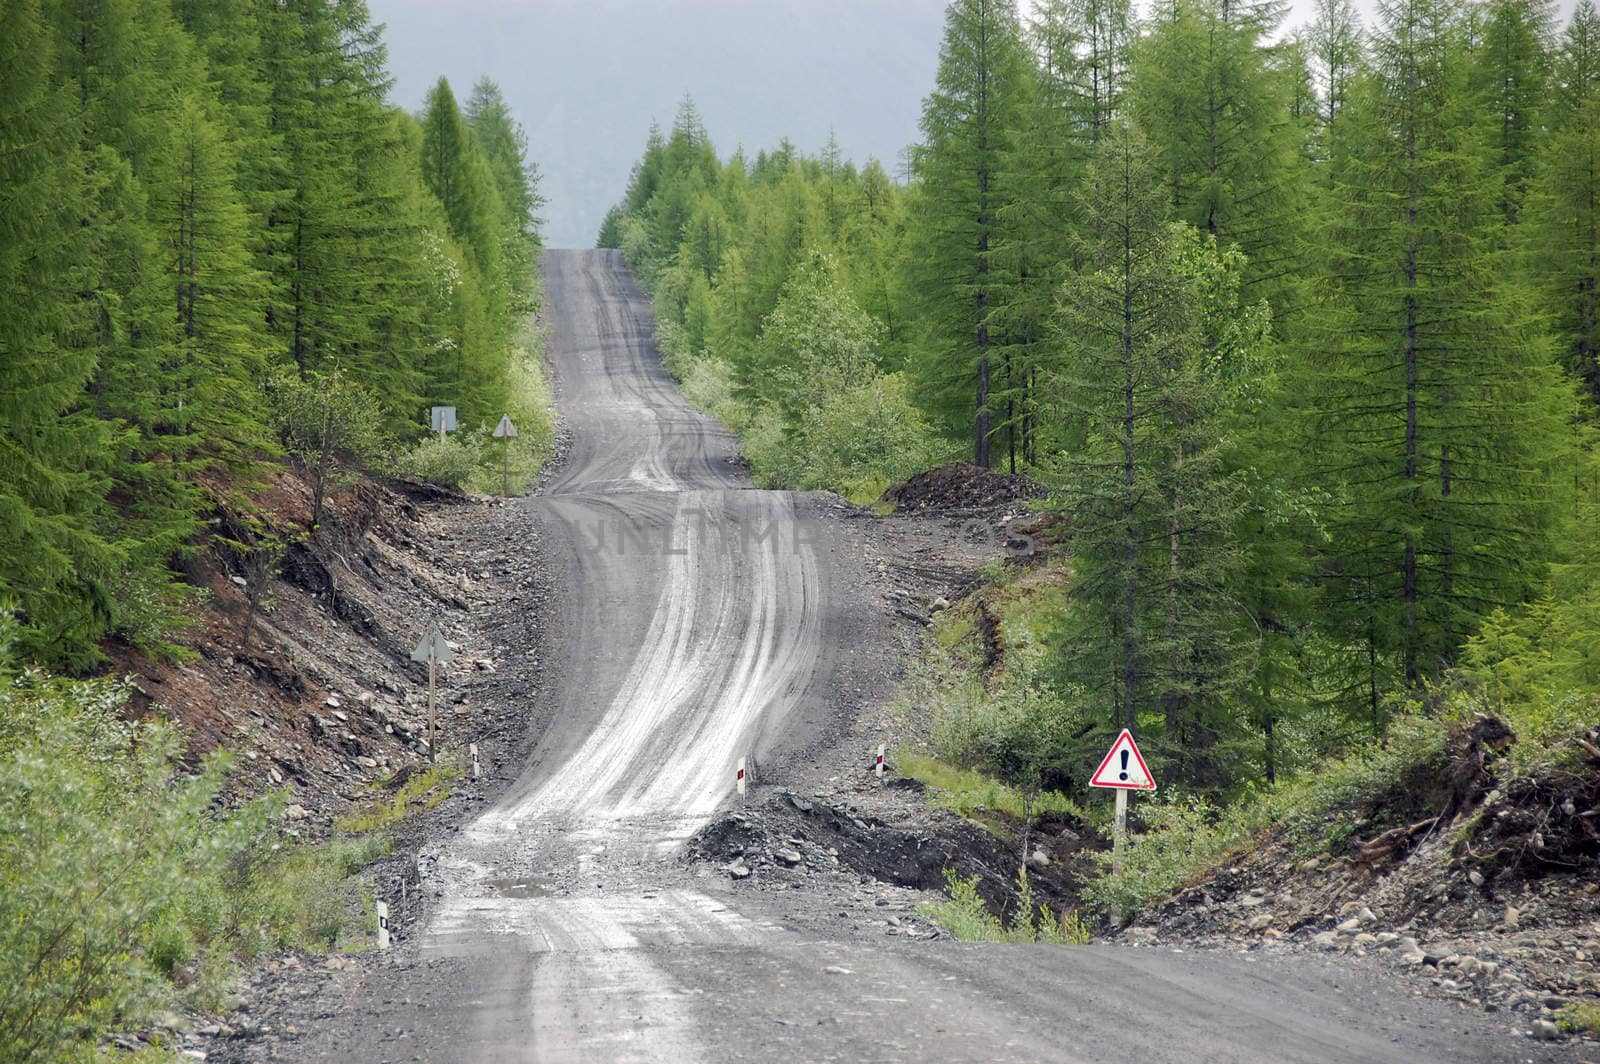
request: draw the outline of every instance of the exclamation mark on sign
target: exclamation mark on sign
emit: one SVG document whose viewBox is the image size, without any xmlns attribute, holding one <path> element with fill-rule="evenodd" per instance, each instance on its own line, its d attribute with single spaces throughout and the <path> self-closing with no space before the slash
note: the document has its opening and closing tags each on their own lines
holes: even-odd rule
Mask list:
<svg viewBox="0 0 1600 1064">
<path fill-rule="evenodd" d="M 1126 782 L 1129 778 L 1127 770 L 1130 756 L 1130 751 L 1125 749 L 1120 752 L 1120 757 L 1122 766 L 1122 770 L 1119 775 L 1119 779 Z"/>
</svg>

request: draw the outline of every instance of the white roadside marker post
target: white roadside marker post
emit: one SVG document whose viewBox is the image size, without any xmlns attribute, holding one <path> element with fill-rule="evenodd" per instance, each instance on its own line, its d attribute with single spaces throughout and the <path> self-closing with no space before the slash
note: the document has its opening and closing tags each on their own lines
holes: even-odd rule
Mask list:
<svg viewBox="0 0 1600 1064">
<path fill-rule="evenodd" d="M 881 782 L 884 774 L 885 762 L 885 744 L 878 744 L 875 762 L 875 774 L 877 779 Z"/>
<path fill-rule="evenodd" d="M 736 783 L 737 791 L 740 799 L 741 807 L 744 803 L 746 792 L 746 781 L 745 758 L 741 757 L 737 760 Z"/>
<path fill-rule="evenodd" d="M 481 768 L 479 756 L 478 747 L 476 743 L 470 743 L 469 750 L 471 766 L 471 779 L 478 780 L 481 776 Z"/>
<path fill-rule="evenodd" d="M 388 918 L 388 908 L 385 902 L 379 900 L 376 905 L 378 919 L 377 944 L 378 950 L 386 950 L 390 948 L 390 930 Z"/>
</svg>

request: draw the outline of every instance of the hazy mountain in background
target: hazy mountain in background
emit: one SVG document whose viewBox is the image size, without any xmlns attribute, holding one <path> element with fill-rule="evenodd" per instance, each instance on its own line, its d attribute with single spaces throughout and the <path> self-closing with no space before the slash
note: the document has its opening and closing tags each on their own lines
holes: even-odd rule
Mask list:
<svg viewBox="0 0 1600 1064">
<path fill-rule="evenodd" d="M 553 247 L 591 246 L 605 210 L 622 195 L 632 164 L 642 151 L 652 118 L 668 127 L 684 94 L 693 95 L 721 155 L 742 144 L 752 153 L 786 136 L 808 152 L 822 147 L 832 127 L 846 156 L 859 161 L 873 154 L 893 171 L 898 151 L 916 138 L 921 99 L 934 81 L 945 0 L 461 0 L 369 0 L 375 20 L 386 23 L 396 102 L 415 111 L 432 83 L 444 73 L 463 99 L 481 74 L 495 78 L 528 133 L 531 154 L 542 170 L 546 243 Z"/>
</svg>

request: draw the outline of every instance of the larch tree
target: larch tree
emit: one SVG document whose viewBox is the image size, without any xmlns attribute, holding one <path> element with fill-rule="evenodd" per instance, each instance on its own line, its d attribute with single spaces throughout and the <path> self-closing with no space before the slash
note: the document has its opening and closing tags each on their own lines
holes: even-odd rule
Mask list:
<svg viewBox="0 0 1600 1064">
<path fill-rule="evenodd" d="M 1005 373 L 996 397 L 1005 404 L 1007 449 L 1015 472 L 1017 455 L 1032 465 L 1043 452 L 1075 444 L 1074 428 L 1042 414 L 1057 401 L 1047 390 L 1050 378 L 1044 339 L 1058 286 L 1073 264 L 1083 224 L 1078 194 L 1083 175 L 1100 139 L 1121 108 L 1132 39 L 1131 12 L 1125 0 L 1053 0 L 1036 8 L 1025 37 L 1033 58 L 1034 81 L 1007 164 L 1014 192 L 1000 209 L 1000 234 L 995 247 L 1000 283 L 994 316 L 996 339 Z"/>
<path fill-rule="evenodd" d="M 1322 163 L 1322 184 L 1330 189 L 1338 179 L 1336 139 L 1341 117 L 1348 103 L 1352 87 L 1361 70 L 1364 59 L 1363 33 L 1352 0 L 1316 0 L 1316 13 L 1307 33 L 1306 42 L 1318 102 L 1316 159 Z"/>
<path fill-rule="evenodd" d="M 950 429 L 970 425 L 974 463 L 989 466 L 996 418 L 992 393 L 1010 388 L 997 367 L 991 325 L 997 292 L 1008 280 L 998 275 L 995 251 L 1002 240 L 1003 211 L 1016 192 L 1009 167 L 1032 79 L 1013 0 L 957 0 L 948 7 L 935 87 L 924 102 L 921 126 L 924 138 L 917 162 L 918 193 L 912 267 L 923 306 L 928 343 L 916 369 Z"/>
<path fill-rule="evenodd" d="M 1133 114 L 1161 161 L 1174 216 L 1246 254 L 1246 287 L 1252 298 L 1268 298 L 1280 320 L 1293 314 L 1297 302 L 1303 218 L 1308 204 L 1309 173 L 1303 163 L 1300 131 L 1292 117 L 1293 81 L 1265 39 L 1276 27 L 1276 8 L 1224 0 L 1175 1 L 1160 8 L 1148 32 L 1134 51 Z"/>
<path fill-rule="evenodd" d="M 1551 470 L 1565 450 L 1571 405 L 1528 297 L 1499 246 L 1500 192 L 1469 82 L 1469 54 L 1462 24 L 1444 0 L 1397 0 L 1386 4 L 1373 42 L 1374 71 L 1353 96 L 1347 116 L 1352 145 L 1347 180 L 1338 188 L 1340 215 L 1328 237 L 1335 250 L 1317 307 L 1313 351 L 1299 365 L 1314 431 L 1305 445 L 1304 476 L 1335 496 L 1329 508 L 1330 545 L 1323 557 L 1327 617 L 1350 651 L 1341 693 L 1381 731 L 1383 693 L 1397 683 L 1411 688 L 1450 662 L 1459 643 L 1488 610 L 1526 595 L 1548 555 L 1547 534 L 1560 500 Z"/>
<path fill-rule="evenodd" d="M 1484 14 L 1474 54 L 1474 88 L 1493 117 L 1487 138 L 1501 189 L 1498 203 L 1507 226 L 1517 224 L 1535 161 L 1550 71 L 1549 40 L 1552 16 L 1550 0 L 1491 0 Z"/>
<path fill-rule="evenodd" d="M 1589 397 L 1600 404 L 1600 258 L 1600 17 L 1591 0 L 1585 0 L 1577 6 L 1561 41 L 1555 61 L 1551 104 L 1547 110 L 1549 133 L 1540 151 L 1528 203 L 1526 231 L 1520 234 L 1522 248 L 1557 333 L 1560 355 L 1571 373 L 1583 382 Z"/>
<path fill-rule="evenodd" d="M 1234 356 L 1228 319 L 1238 314 L 1239 257 L 1218 252 L 1214 239 L 1169 218 L 1168 196 L 1158 156 L 1127 122 L 1111 123 L 1080 191 L 1087 225 L 1074 270 L 1062 288 L 1054 335 L 1068 415 L 1083 421 L 1083 447 L 1058 459 L 1052 474 L 1058 494 L 1074 515 L 1074 560 L 1061 648 L 1064 676 L 1081 718 L 1098 732 L 1142 728 L 1169 775 L 1211 775 L 1210 754 L 1230 729 L 1227 698 L 1241 678 L 1226 598 L 1220 591 L 1238 556 L 1227 535 L 1235 486 L 1220 464 L 1218 415 L 1225 392 L 1224 368 Z"/>
<path fill-rule="evenodd" d="M 447 80 L 441 78 L 428 95 L 423 114 L 422 164 L 424 180 L 445 209 L 452 235 L 469 250 L 478 269 L 486 278 L 498 275 L 500 247 L 498 193 L 491 185 L 488 174 L 473 145 L 471 129 L 461 113 Z"/>
<path fill-rule="evenodd" d="M 89 326 L 87 306 L 78 294 L 88 277 L 85 248 L 76 237 L 85 182 L 75 120 L 77 101 L 69 86 L 55 78 L 58 43 L 36 0 L 22 0 L 0 9 L 0 584 L 0 593 L 19 614 L 24 652 L 81 661 L 94 657 L 93 644 L 110 622 L 112 576 L 119 563 L 116 550 L 103 539 L 104 464 L 112 429 L 80 401 L 94 370 L 94 354 L 81 340 Z"/>
<path fill-rule="evenodd" d="M 232 148 L 209 112 L 212 104 L 197 92 L 181 97 L 175 112 L 171 150 L 151 175 L 150 216 L 160 240 L 172 316 L 178 329 L 169 380 L 180 381 L 195 403 L 194 426 L 207 451 L 240 468 L 267 449 L 266 420 L 252 404 L 240 402 L 240 397 L 259 393 L 268 371 L 265 323 L 261 314 L 266 289 L 251 255 L 252 221 L 237 192 L 237 170 Z"/>
<path fill-rule="evenodd" d="M 162 228 L 152 199 L 178 150 L 177 119 L 185 94 L 204 91 L 204 62 L 165 7 L 112 0 L 105 3 L 64 3 L 53 8 L 60 44 L 58 74 L 77 96 L 78 143 L 87 184 L 78 204 L 87 271 L 79 294 L 87 306 L 89 327 L 78 339 L 93 357 L 94 369 L 86 398 L 96 418 L 112 430 L 104 522 L 122 558 L 113 580 L 109 628 L 135 644 L 151 645 L 161 624 L 155 622 L 182 592 L 168 567 L 199 526 L 204 499 L 193 474 L 206 462 L 201 418 L 212 414 L 198 379 L 184 364 L 175 282 L 165 269 Z"/>
<path fill-rule="evenodd" d="M 504 228 L 502 256 L 517 313 L 530 313 L 537 308 L 531 303 L 539 242 L 540 210 L 544 203 L 539 191 L 537 166 L 528 158 L 527 136 L 513 116 L 497 83 L 485 77 L 475 84 L 464 113 L 476 144 L 493 177 L 503 215 Z"/>
</svg>

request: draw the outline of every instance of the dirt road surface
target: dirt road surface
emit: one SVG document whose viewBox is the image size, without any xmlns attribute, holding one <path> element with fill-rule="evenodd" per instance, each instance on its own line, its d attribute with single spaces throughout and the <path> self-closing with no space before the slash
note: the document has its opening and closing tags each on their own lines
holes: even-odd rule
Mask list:
<svg viewBox="0 0 1600 1064">
<path fill-rule="evenodd" d="M 1371 1062 L 1562 1060 L 1564 1051 L 1516 1036 L 1506 1019 L 1422 1000 L 1373 966 L 1312 956 L 1269 957 L 1130 947 L 1031 947 L 911 940 L 864 933 L 849 918 L 833 879 L 807 890 L 757 891 L 716 866 L 683 860 L 682 843 L 736 798 L 733 766 L 745 756 L 757 782 L 783 776 L 785 758 L 836 725 L 838 686 L 854 661 L 872 654 L 853 529 L 817 496 L 756 490 L 742 473 L 727 431 L 689 406 L 658 362 L 647 301 L 614 252 L 548 252 L 544 266 L 562 413 L 575 434 L 566 466 L 531 500 L 564 603 L 549 625 L 560 630 L 541 736 L 519 778 L 432 860 L 423 882 L 432 897 L 422 927 L 292 1043 L 293 1059 L 346 1061 L 575 1062 L 827 1061 L 886 1062 L 1186 1061 Z"/>
</svg>

